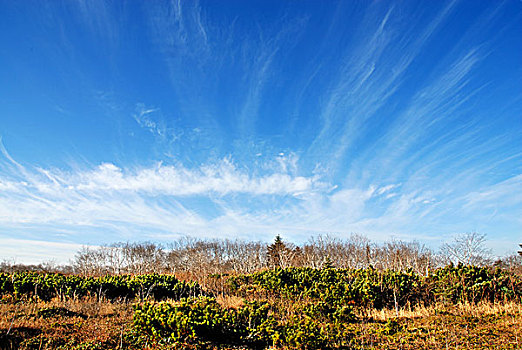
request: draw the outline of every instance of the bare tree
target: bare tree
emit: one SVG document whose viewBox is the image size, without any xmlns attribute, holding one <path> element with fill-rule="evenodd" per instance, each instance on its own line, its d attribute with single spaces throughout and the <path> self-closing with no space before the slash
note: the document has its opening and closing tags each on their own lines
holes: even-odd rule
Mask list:
<svg viewBox="0 0 522 350">
<path fill-rule="evenodd" d="M 394 239 L 383 243 L 380 247 L 376 248 L 376 258 L 374 258 L 376 264 L 378 268 L 385 269 L 402 270 L 411 269 L 417 273 L 426 275 L 429 273 L 429 269 L 434 266 L 432 252 L 423 245 L 416 241 L 410 242 L 406 242 Z"/>
<path fill-rule="evenodd" d="M 343 239 L 330 235 L 320 235 L 310 238 L 303 247 L 303 261 L 305 266 L 316 268 L 321 268 L 326 258 L 328 258 L 333 266 L 340 268 L 363 268 L 369 266 L 375 258 L 375 248 L 366 237 L 358 234 L 352 234 L 349 239 Z"/>
<path fill-rule="evenodd" d="M 418 242 L 408 242 L 393 240 L 379 244 L 371 242 L 366 236 L 352 234 L 347 240 L 330 235 L 322 235 L 311 237 L 305 244 L 298 246 L 284 240 L 278 235 L 271 245 L 260 242 L 252 242 L 213 239 L 212 240 L 184 237 L 172 242 L 167 248 L 150 242 L 138 243 L 116 243 L 111 245 L 92 248 L 85 247 L 77 253 L 74 262 L 75 272 L 88 275 L 167 273 L 173 273 L 183 278 L 201 281 L 202 279 L 213 280 L 211 275 L 229 273 L 251 273 L 267 267 L 271 268 L 297 266 L 322 268 L 326 260 L 331 266 L 339 268 L 365 268 L 372 266 L 378 269 L 390 269 L 399 270 L 412 269 L 419 274 L 428 274 L 430 269 L 450 262 L 481 265 L 489 263 L 489 250 L 484 247 L 485 236 L 474 232 L 456 236 L 453 242 L 444 244 L 441 249 L 441 254 L 437 255 Z M 517 258 L 499 262 L 503 266 L 515 267 Z M 1 267 L 5 270 L 9 267 L 4 263 Z"/>
<path fill-rule="evenodd" d="M 164 260 L 165 253 L 162 247 L 153 243 L 148 242 L 140 243 L 128 243 L 120 242 L 109 245 L 97 247 L 84 247 L 76 254 L 73 264 L 75 271 L 80 274 L 97 276 L 109 274 L 134 274 L 157 273 L 165 272 L 166 268 Z"/>
<path fill-rule="evenodd" d="M 232 272 L 245 273 L 250 273 L 258 270 L 266 266 L 267 256 L 267 245 L 260 242 L 246 242 L 238 240 L 205 240 L 186 237 L 180 239 L 171 243 L 166 253 L 166 265 L 168 270 L 172 273 L 180 273 L 194 275 L 203 275 Z"/>
<path fill-rule="evenodd" d="M 328 236 L 324 236 L 320 235 L 315 237 L 311 237 L 301 250 L 302 254 L 302 265 L 309 267 L 316 268 L 320 268 L 328 255 L 329 247 L 328 248 L 330 237 Z"/>
<path fill-rule="evenodd" d="M 513 255 L 506 256 L 496 260 L 494 264 L 495 267 L 498 267 L 515 273 L 519 275 L 522 275 L 522 254 L 511 254 Z"/>
<path fill-rule="evenodd" d="M 109 273 L 106 269 L 105 255 L 100 248 L 82 247 L 82 249 L 77 252 L 73 261 L 73 265 L 75 272 L 84 275 L 88 275 L 97 276 Z"/>
<path fill-rule="evenodd" d="M 443 244 L 441 248 L 441 255 L 445 262 L 447 263 L 451 262 L 456 264 L 459 263 L 466 265 L 486 265 L 489 261 L 491 251 L 484 246 L 486 235 L 475 232 L 466 233 L 455 236 L 451 243 Z"/>
<path fill-rule="evenodd" d="M 377 250 L 375 245 L 364 235 L 354 233 L 350 236 L 349 240 L 345 243 L 348 247 L 349 253 L 349 257 L 345 267 L 360 269 L 361 268 L 366 268 L 375 263 L 376 255 Z"/>
<path fill-rule="evenodd" d="M 54 273 L 73 273 L 73 267 L 69 265 L 60 265 L 52 260 L 35 265 L 33 264 L 26 264 L 18 263 L 14 260 L 10 261 L 5 259 L 0 263 L 0 272 L 9 273 L 13 273 L 27 271 L 35 272 Z"/>
<path fill-rule="evenodd" d="M 255 242 L 231 241 L 227 240 L 223 242 L 226 249 L 226 255 L 228 259 L 228 262 L 232 271 L 242 273 L 251 273 L 257 271 L 266 266 L 267 256 L 267 248 L 266 244 L 259 242 Z"/>
<path fill-rule="evenodd" d="M 160 273 L 165 271 L 165 253 L 162 246 L 149 242 L 145 242 L 141 243 L 127 243 L 122 245 L 124 261 L 126 267 L 127 273 L 137 274 Z"/>
</svg>

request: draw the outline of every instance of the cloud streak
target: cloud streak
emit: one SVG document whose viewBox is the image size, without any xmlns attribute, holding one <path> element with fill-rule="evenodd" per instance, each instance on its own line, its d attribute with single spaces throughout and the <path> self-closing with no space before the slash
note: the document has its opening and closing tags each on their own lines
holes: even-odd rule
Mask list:
<svg viewBox="0 0 522 350">
<path fill-rule="evenodd" d="M 1 183 L 5 191 L 17 193 L 34 190 L 38 192 L 60 196 L 64 191 L 81 192 L 138 192 L 153 195 L 182 196 L 215 194 L 220 196 L 235 193 L 240 193 L 256 195 L 288 195 L 297 196 L 301 193 L 312 191 L 323 186 L 317 179 L 298 176 L 292 176 L 285 173 L 278 173 L 257 177 L 253 177 L 238 170 L 230 160 L 224 159 L 220 164 L 203 166 L 199 169 L 187 169 L 182 166 L 167 166 L 160 163 L 152 168 L 141 169 L 134 171 L 125 171 L 111 163 L 104 163 L 92 170 L 83 172 L 69 173 L 40 169 L 28 178 L 15 182 L 6 181 Z"/>
<path fill-rule="evenodd" d="M 474 5 L 456 0 L 423 4 L 416 2 L 315 3 L 274 2 L 266 12 L 266 3 L 225 5 L 208 2 L 175 1 L 122 5 L 104 2 L 81 2 L 63 7 L 48 4 L 42 40 L 33 40 L 38 57 L 59 67 L 43 75 L 33 62 L 20 55 L 12 59 L 13 76 L 39 77 L 31 90 L 11 79 L 12 91 L 25 91 L 22 97 L 4 89 L 6 109 L 1 123 L 12 157 L 0 141 L 0 235 L 20 234 L 19 239 L 43 240 L 46 235 L 85 243 L 167 238 L 181 234 L 220 237 L 224 235 L 270 239 L 279 232 L 299 241 L 312 233 L 363 233 L 379 239 L 391 235 L 435 241 L 442 236 L 473 229 L 494 235 L 520 232 L 522 153 L 521 101 L 519 55 L 512 45 L 520 30 L 521 10 L 511 3 Z M 39 101 L 40 91 L 49 91 L 51 102 Z M 60 30 L 50 31 L 55 20 L 60 23 Z M 32 108 L 12 102 L 28 100 Z M 73 165 L 62 158 L 66 151 Z"/>
</svg>

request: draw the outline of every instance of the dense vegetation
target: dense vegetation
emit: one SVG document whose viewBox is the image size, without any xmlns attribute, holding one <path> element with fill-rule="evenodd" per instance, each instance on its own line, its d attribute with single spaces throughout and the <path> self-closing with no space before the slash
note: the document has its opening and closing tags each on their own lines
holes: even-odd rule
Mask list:
<svg viewBox="0 0 522 350">
<path fill-rule="evenodd" d="M 10 274 L 0 272 L 0 296 L 7 297 L 11 296 L 16 299 L 29 299 L 33 298 L 48 301 L 56 297 L 61 299 L 68 298 L 79 298 L 87 296 L 93 296 L 99 299 L 114 300 L 118 299 L 125 300 L 138 298 L 141 300 L 149 298 L 159 300 L 168 298 L 175 299 L 202 294 L 202 290 L 197 283 L 184 282 L 171 275 L 109 275 L 101 277 L 93 277 L 52 273 L 19 272 Z"/>
<path fill-rule="evenodd" d="M 76 275 L 46 274 L 27 272 L 0 275 L 0 293 L 4 302 L 50 301 L 53 297 L 63 300 L 89 297 L 108 302 L 134 300 L 132 328 L 124 335 L 127 347 L 192 348 L 236 347 L 262 349 L 272 346 L 291 349 L 327 349 L 355 347 L 353 325 L 361 322 L 364 309 L 392 309 L 398 313 L 400 309 L 445 304 L 493 302 L 522 302 L 522 279 L 517 275 L 498 268 L 452 265 L 437 269 L 425 276 L 419 275 L 409 269 L 405 271 L 366 269 L 336 269 L 326 263 L 322 269 L 292 267 L 284 269 L 280 268 L 229 276 L 216 275 L 212 278 L 223 280 L 227 287 L 221 291 L 204 289 L 195 283 L 182 282 L 170 275 L 155 275 L 84 277 Z M 41 318 L 82 316 L 65 308 L 40 309 L 36 316 Z M 401 329 L 394 320 L 383 325 L 383 332 L 393 334 Z M 242 300 L 236 306 L 224 305 L 217 300 L 232 297 Z"/>
<path fill-rule="evenodd" d="M 198 242 L 165 252 L 160 247 L 150 244 L 120 245 L 79 253 L 76 264 L 65 273 L 6 269 L 0 276 L 0 349 L 331 349 L 446 349 L 450 348 L 483 349 L 522 349 L 522 339 L 518 334 L 522 326 L 522 291 L 521 256 L 493 262 L 481 255 L 463 254 L 464 259 L 483 262 L 477 265 L 441 264 L 437 256 L 417 244 L 394 242 L 381 246 L 323 239 L 301 247 L 285 244 L 279 236 L 271 246 L 233 242 Z M 109 265 L 110 261 L 119 261 L 120 265 Z M 248 262 L 254 262 L 255 269 L 248 266 Z"/>
<path fill-rule="evenodd" d="M 268 295 L 276 295 L 294 299 L 319 299 L 331 305 L 340 304 L 353 304 L 359 307 L 389 308 L 438 302 L 468 302 L 518 300 L 522 297 L 522 282 L 519 276 L 497 268 L 457 265 L 449 265 L 432 271 L 428 276 L 418 275 L 412 271 L 378 270 L 372 268 L 355 270 L 327 268 L 318 269 L 306 268 L 294 268 L 267 270 L 251 274 L 231 277 L 228 281 L 233 290 L 246 296 L 253 290 L 263 291 Z"/>
<path fill-rule="evenodd" d="M 358 321 L 356 309 L 383 308 L 393 308 L 397 310 L 405 306 L 425 306 L 438 303 L 454 304 L 460 302 L 479 303 L 485 301 L 493 302 L 522 301 L 522 280 L 517 276 L 498 269 L 460 265 L 450 266 L 436 270 L 426 277 L 420 276 L 411 271 L 401 271 L 366 269 L 352 270 L 327 267 L 321 269 L 301 268 L 273 269 L 246 275 L 233 276 L 228 279 L 231 294 L 239 296 L 247 300 L 241 308 L 223 308 L 212 298 L 205 297 L 185 299 L 176 303 L 144 304 L 135 306 L 134 322 L 141 334 L 148 336 L 148 340 L 162 344 L 222 344 L 266 347 L 272 345 L 298 349 L 341 348 L 350 346 L 353 336 L 348 325 Z"/>
</svg>

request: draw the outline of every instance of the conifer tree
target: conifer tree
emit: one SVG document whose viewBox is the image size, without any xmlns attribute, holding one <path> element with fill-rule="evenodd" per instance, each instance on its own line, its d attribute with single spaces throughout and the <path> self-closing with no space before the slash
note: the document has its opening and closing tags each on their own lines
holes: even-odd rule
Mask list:
<svg viewBox="0 0 522 350">
<path fill-rule="evenodd" d="M 334 265 L 329 255 L 327 255 L 323 263 L 322 268 L 325 269 L 330 269 L 334 268 Z"/>
<path fill-rule="evenodd" d="M 267 252 L 268 264 L 270 268 L 286 267 L 286 261 L 288 257 L 289 251 L 288 247 L 286 245 L 283 241 L 280 235 L 277 235 L 273 243 L 267 247 Z"/>
</svg>

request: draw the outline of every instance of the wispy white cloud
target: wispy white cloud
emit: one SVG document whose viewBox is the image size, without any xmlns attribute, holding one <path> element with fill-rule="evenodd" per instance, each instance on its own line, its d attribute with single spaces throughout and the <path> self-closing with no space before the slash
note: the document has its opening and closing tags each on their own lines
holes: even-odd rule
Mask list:
<svg viewBox="0 0 522 350">
<path fill-rule="evenodd" d="M 0 179 L 4 190 L 0 192 L 0 221 L 3 225 L 40 224 L 61 224 L 69 227 L 82 226 L 104 227 L 114 225 L 123 229 L 140 227 L 156 233 L 222 234 L 267 233 L 270 228 L 296 232 L 346 232 L 351 225 L 366 215 L 366 205 L 368 201 L 386 194 L 396 186 L 371 187 L 363 190 L 347 188 L 336 192 L 335 187 L 322 182 L 320 178 L 291 175 L 296 169 L 296 154 L 285 155 L 281 154 L 273 162 L 279 165 L 279 172 L 264 175 L 254 176 L 238 169 L 228 158 L 217 164 L 213 164 L 194 169 L 158 163 L 155 167 L 133 170 L 119 168 L 115 164 L 106 163 L 89 170 L 66 171 L 55 169 L 24 169 L 27 177 L 18 172 L 15 180 L 4 180 L 5 172 Z M 187 199 L 205 197 L 218 208 L 217 214 L 212 217 L 198 215 L 198 208 L 190 208 Z M 257 199 L 265 202 L 262 208 L 248 208 L 248 201 Z M 246 202 L 236 196 L 247 196 Z M 20 208 L 16 212 L 11 208 Z"/>
<path fill-rule="evenodd" d="M 119 222 L 164 228 L 173 227 L 190 231 L 190 224 L 206 226 L 202 218 L 194 212 L 185 208 L 182 204 L 182 198 L 200 196 L 225 200 L 220 198 L 234 195 L 291 197 L 298 198 L 305 194 L 324 191 L 326 186 L 317 178 L 292 175 L 288 173 L 285 165 L 283 171 L 264 175 L 254 176 L 238 169 L 230 159 L 223 159 L 220 163 L 205 165 L 195 169 L 158 163 L 154 167 L 137 169 L 122 169 L 111 163 L 104 163 L 93 169 L 70 171 L 37 168 L 31 171 L 16 163 L 23 171 L 4 172 L 0 178 L 0 221 L 5 224 L 26 223 L 58 223 L 86 225 L 96 225 L 102 222 Z M 2 163 L 13 163 L 14 159 L 10 157 Z M 15 212 L 11 208 L 19 208 Z"/>
<path fill-rule="evenodd" d="M 465 208 L 469 210 L 480 208 L 495 206 L 512 207 L 516 207 L 522 204 L 522 195 L 517 196 L 513 194 L 522 194 L 522 174 L 519 174 L 503 181 L 481 189 L 480 191 L 473 191 L 465 196 Z"/>
<path fill-rule="evenodd" d="M 243 54 L 242 61 L 244 68 L 243 79 L 246 83 L 246 92 L 244 96 L 241 109 L 238 115 L 239 130 L 244 138 L 251 137 L 254 133 L 259 116 L 259 110 L 262 103 L 262 98 L 268 83 L 277 79 L 278 75 L 278 71 L 274 67 L 274 61 L 281 58 L 281 50 L 289 51 L 289 46 L 298 41 L 306 24 L 306 18 L 297 18 L 294 20 L 285 24 L 281 30 L 275 33 L 265 33 L 260 29 L 255 38 L 250 38 L 241 42 Z"/>
<path fill-rule="evenodd" d="M 150 28 L 149 27 L 151 37 L 163 54 L 174 86 L 177 86 L 181 77 L 187 78 L 188 74 L 200 74 L 201 70 L 209 60 L 215 60 L 211 53 L 212 47 L 209 42 L 208 31 L 205 16 L 201 7 L 199 1 L 187 2 L 179 0 L 175 0 L 164 3 L 156 3 L 146 7 L 146 13 L 148 16 Z M 196 88 L 193 86 L 184 86 L 185 89 L 191 89 Z M 189 82 L 191 79 L 183 79 L 184 82 Z"/>
<path fill-rule="evenodd" d="M 143 103 L 124 101 L 127 88 L 116 83 L 107 91 L 91 88 L 103 113 L 116 120 L 121 145 L 115 153 L 103 157 L 80 149 L 77 155 L 96 159 L 93 164 L 56 168 L 42 165 L 38 167 L 13 159 L 0 142 L 0 230 L 13 228 L 33 233 L 31 238 L 45 240 L 44 227 L 67 227 L 66 236 L 81 242 L 83 231 L 109 232 L 102 239 L 111 240 L 171 237 L 181 233 L 206 236 L 243 235 L 270 239 L 275 232 L 298 238 L 321 231 L 348 234 L 356 231 L 377 238 L 394 235 L 429 240 L 444 234 L 473 229 L 474 222 L 485 222 L 484 229 L 502 230 L 496 223 L 521 227 L 520 214 L 521 130 L 511 126 L 521 100 L 488 102 L 492 91 L 499 85 L 496 80 L 480 78 L 500 36 L 484 30 L 501 19 L 501 4 L 477 17 L 473 15 L 453 40 L 445 40 L 460 12 L 458 0 L 434 4 L 428 8 L 412 2 L 396 3 L 371 2 L 360 6 L 339 2 L 335 14 L 325 7 L 318 14 L 303 6 L 285 16 L 270 14 L 256 22 L 256 15 L 235 16 L 234 10 L 210 11 L 197 1 L 173 0 L 139 7 L 149 37 L 140 38 L 139 49 L 150 48 L 150 56 L 134 62 L 154 64 L 153 69 L 144 69 L 138 80 L 127 76 Z M 106 34 L 105 51 L 116 53 L 127 32 L 120 30 L 130 18 L 119 4 L 80 1 L 79 6 L 84 25 L 95 39 Z M 157 89 L 139 89 L 142 83 L 158 82 Z M 125 76 L 114 60 L 113 76 Z M 68 49 L 75 53 L 76 44 L 70 43 Z M 493 115 L 483 108 L 498 108 Z M 80 78 L 89 70 L 78 69 Z M 124 20 L 114 20 L 119 13 Z M 75 118 L 74 108 L 68 118 Z"/>
<path fill-rule="evenodd" d="M 336 233 L 341 235 L 356 232 L 367 234 L 374 239 L 386 239 L 390 234 L 406 239 L 434 240 L 433 232 L 454 232 L 459 228 L 452 222 L 442 226 L 440 217 L 446 211 L 461 206 L 466 210 L 495 204 L 499 206 L 519 206 L 521 201 L 513 198 L 513 193 L 518 193 L 522 182 L 520 175 L 506 181 L 460 196 L 446 196 L 442 203 L 437 191 L 430 191 L 429 187 L 409 189 L 409 183 L 376 185 L 363 188 L 342 188 L 323 182 L 320 178 L 292 175 L 296 155 L 280 156 L 273 164 L 283 163 L 278 172 L 255 176 L 237 168 L 230 159 L 193 169 L 158 163 L 153 167 L 137 169 L 123 169 L 108 162 L 87 170 L 30 169 L 12 174 L 10 180 L 5 170 L 0 177 L 0 226 L 22 229 L 28 225 L 55 225 L 71 228 L 64 238 L 93 244 L 92 239 L 79 240 L 77 231 L 83 227 L 107 232 L 103 238 L 109 241 L 145 239 L 166 239 L 186 234 L 208 237 L 256 237 L 269 240 L 274 233 L 284 233 L 296 239 L 303 239 L 314 233 Z M 210 215 L 193 203 L 194 199 L 215 207 L 215 213 Z M 28 232 L 33 232 L 33 239 L 45 240 L 28 227 Z M 10 247 L 4 256 L 17 256 Z M 422 219 L 422 229 L 412 223 Z M 57 248 L 42 246 L 42 251 Z M 73 247 L 63 246 L 63 252 Z M 5 158 L 2 164 L 11 162 Z M 259 201 L 261 206 L 254 205 Z"/>
<path fill-rule="evenodd" d="M 296 195 L 304 191 L 310 191 L 320 185 L 316 179 L 298 176 L 294 177 L 285 173 L 278 173 L 257 177 L 253 177 L 238 170 L 230 160 L 224 159 L 220 164 L 203 166 L 194 170 L 185 168 L 181 166 L 168 166 L 160 164 L 153 168 L 142 169 L 129 173 L 110 163 L 103 164 L 91 171 L 70 175 L 66 180 L 67 188 L 80 191 L 133 191 L 176 196 L 198 195 L 212 193 L 223 195 L 230 193 L 248 193 L 256 195 L 270 194 L 289 195 Z"/>
<path fill-rule="evenodd" d="M 384 145 L 378 154 L 374 156 L 374 161 L 387 168 L 395 165 L 401 160 L 403 161 L 409 157 L 415 157 L 416 152 L 413 147 L 420 140 L 424 140 L 427 135 L 435 135 L 434 131 L 443 124 L 445 119 L 454 117 L 459 107 L 466 102 L 466 98 L 459 98 L 464 88 L 468 84 L 469 75 L 473 68 L 481 58 L 476 50 L 472 50 L 461 57 L 455 62 L 433 82 L 420 91 L 415 95 L 406 111 L 400 115 L 388 129 L 385 136 L 381 141 Z"/>
<path fill-rule="evenodd" d="M 313 153 L 321 153 L 328 152 L 333 153 L 329 160 L 329 167 L 337 168 L 348 150 L 362 138 L 371 126 L 371 119 L 376 117 L 377 113 L 403 84 L 406 72 L 423 47 L 444 22 L 451 13 L 457 1 L 451 1 L 442 9 L 438 15 L 419 32 L 397 37 L 397 22 L 402 20 L 400 11 L 391 7 L 385 13 L 380 13 L 380 6 L 374 5 L 375 9 L 368 11 L 357 33 L 359 39 L 355 49 L 351 47 L 344 55 L 346 64 L 342 67 L 337 81 L 331 90 L 322 109 L 321 116 L 324 125 L 308 150 Z"/>
<path fill-rule="evenodd" d="M 161 141 L 171 143 L 179 140 L 181 136 L 181 131 L 178 132 L 172 127 L 167 126 L 163 116 L 159 108 L 149 107 L 142 103 L 138 103 L 135 108 L 135 112 L 133 115 L 134 120 L 137 122 L 139 126 L 147 130 Z"/>
<path fill-rule="evenodd" d="M 53 242 L 45 240 L 33 240 L 10 238 L 0 237 L 0 245 L 2 248 L 2 255 L 8 263 L 38 264 L 46 262 L 47 263 L 67 264 L 73 259 L 76 252 L 82 248 L 82 245 L 73 243 Z"/>
</svg>

